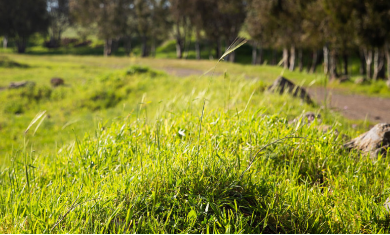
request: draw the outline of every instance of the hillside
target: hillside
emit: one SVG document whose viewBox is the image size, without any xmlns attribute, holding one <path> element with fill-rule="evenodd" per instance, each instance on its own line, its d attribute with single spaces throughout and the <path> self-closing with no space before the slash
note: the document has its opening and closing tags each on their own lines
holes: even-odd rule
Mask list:
<svg viewBox="0 0 390 235">
<path fill-rule="evenodd" d="M 286 94 L 281 96 L 267 92 L 265 88 L 272 76 L 272 69 L 267 67 L 248 69 L 248 74 L 264 69 L 257 78 L 249 79 L 244 75 L 235 75 L 246 68 L 232 66 L 232 72 L 219 73 L 228 64 L 219 64 L 215 76 L 176 77 L 139 65 L 148 62 L 162 67 L 182 63 L 160 60 L 140 61 L 120 58 L 80 57 L 67 56 L 49 57 L 9 56 L 10 60 L 26 67 L 16 70 L 11 66 L 0 68 L 4 77 L 0 85 L 5 86 L 12 81 L 31 80 L 37 83 L 33 88 L 0 91 L 0 97 L 4 104 L 2 111 L 1 143 L 4 158 L 0 173 L 0 232 L 7 233 L 269 233 L 389 233 L 389 215 L 383 206 L 389 192 L 389 159 L 380 157 L 374 161 L 356 151 L 348 152 L 341 147 L 345 141 L 367 130 L 369 123 L 349 121 L 336 112 L 316 105 L 308 105 Z M 50 78 L 55 76 L 63 77 L 67 86 L 50 88 Z M 302 115 L 309 111 L 322 115 L 309 125 Z M 46 115 L 35 121 L 27 133 L 23 134 L 37 113 L 46 110 Z M 209 65 L 205 62 L 198 65 L 198 70 Z M 324 125 L 329 125 L 329 131 L 323 132 Z"/>
</svg>

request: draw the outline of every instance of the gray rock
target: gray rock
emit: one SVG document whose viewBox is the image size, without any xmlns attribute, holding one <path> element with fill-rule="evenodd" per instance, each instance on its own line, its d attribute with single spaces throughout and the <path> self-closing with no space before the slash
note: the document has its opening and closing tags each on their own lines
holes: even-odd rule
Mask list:
<svg viewBox="0 0 390 235">
<path fill-rule="evenodd" d="M 11 89 L 15 89 L 23 87 L 30 86 L 32 87 L 35 86 L 35 82 L 31 81 L 21 81 L 19 82 L 11 82 L 8 88 Z"/>
<path fill-rule="evenodd" d="M 294 84 L 294 83 L 287 79 L 281 76 L 279 76 L 274 82 L 271 86 L 268 87 L 268 90 L 272 92 L 279 92 L 279 94 L 284 94 L 282 93 L 286 92 L 293 95 L 294 97 L 298 97 L 305 102 L 309 104 L 313 104 L 313 102 L 308 94 L 305 89 L 301 87 Z"/>
<path fill-rule="evenodd" d="M 372 129 L 365 133 L 357 137 L 344 145 L 344 148 L 349 149 L 356 149 L 360 150 L 365 153 L 369 153 L 371 158 L 374 158 L 378 156 L 378 154 L 386 154 L 390 146 L 390 124 L 384 123 L 376 124 Z"/>
<path fill-rule="evenodd" d="M 52 86 L 55 87 L 59 86 L 64 85 L 64 80 L 61 78 L 57 78 L 55 77 L 50 80 Z"/>
</svg>

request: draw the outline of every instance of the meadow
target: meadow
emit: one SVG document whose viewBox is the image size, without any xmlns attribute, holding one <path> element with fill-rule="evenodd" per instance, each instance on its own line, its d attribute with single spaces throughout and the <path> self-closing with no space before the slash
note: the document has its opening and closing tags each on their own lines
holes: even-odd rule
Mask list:
<svg viewBox="0 0 390 235">
<path fill-rule="evenodd" d="M 0 233 L 389 233 L 390 215 L 383 205 L 390 193 L 389 176 L 389 159 L 383 157 L 373 160 L 358 152 L 343 150 L 342 143 L 368 129 L 369 123 L 348 120 L 325 106 L 309 105 L 286 94 L 280 96 L 267 92 L 266 86 L 282 73 L 298 84 L 321 86 L 326 85 L 324 76 L 282 70 L 278 67 L 241 65 L 221 62 L 216 68 L 205 75 L 196 75 L 183 78 L 170 75 L 160 70 L 168 68 L 181 68 L 208 71 L 216 65 L 215 61 L 185 61 L 162 59 L 60 55 L 19 55 L 3 53 L 0 65 L 0 87 L 5 87 L 12 81 L 30 80 L 36 82 L 35 86 L 0 91 L 1 108 L 0 125 Z M 333 84 L 346 92 L 387 96 L 379 91 L 374 92 L 361 86 L 348 90 L 344 84 Z M 309 125 L 302 115 L 309 111 L 322 115 Z M 65 81 L 65 86 L 54 88 L 49 85 L 52 77 L 62 77 Z M 325 124 L 332 127 L 325 133 L 320 127 Z M 381 82 L 369 86 L 383 87 Z"/>
</svg>

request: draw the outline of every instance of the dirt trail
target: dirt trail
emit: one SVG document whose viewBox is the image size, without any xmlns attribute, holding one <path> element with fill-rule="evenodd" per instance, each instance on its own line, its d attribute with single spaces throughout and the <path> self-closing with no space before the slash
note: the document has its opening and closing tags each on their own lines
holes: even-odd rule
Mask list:
<svg viewBox="0 0 390 235">
<path fill-rule="evenodd" d="M 369 97 L 360 95 L 351 95 L 343 94 L 336 90 L 327 90 L 324 88 L 309 88 L 308 91 L 310 95 L 317 103 L 322 104 L 325 99 L 325 95 L 327 95 L 331 108 L 336 110 L 342 113 L 346 117 L 350 119 L 357 120 L 363 120 L 367 119 L 373 122 L 378 123 L 383 122 L 390 123 L 390 99 L 388 98 Z M 202 71 L 198 70 L 182 68 L 177 68 L 167 67 L 163 68 L 167 73 L 175 76 L 184 77 L 192 75 L 201 75 L 204 73 Z"/>
<path fill-rule="evenodd" d="M 367 119 L 373 122 L 383 122 L 390 123 L 390 99 L 386 98 L 373 97 L 369 97 L 360 95 L 349 95 L 343 94 L 335 90 L 327 90 L 323 88 L 309 88 L 309 93 L 313 99 L 320 103 L 324 102 L 326 91 L 330 106 L 340 112 L 345 116 L 350 119 L 357 119 L 362 120 Z"/>
</svg>

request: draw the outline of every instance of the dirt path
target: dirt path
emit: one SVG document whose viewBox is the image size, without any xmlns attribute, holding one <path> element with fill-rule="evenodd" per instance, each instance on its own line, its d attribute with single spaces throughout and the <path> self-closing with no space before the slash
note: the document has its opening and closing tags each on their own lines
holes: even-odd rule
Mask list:
<svg viewBox="0 0 390 235">
<path fill-rule="evenodd" d="M 363 120 L 367 119 L 373 122 L 379 123 L 382 122 L 390 123 L 390 99 L 386 98 L 370 97 L 359 95 L 347 95 L 337 91 L 338 90 L 327 90 L 323 88 L 312 88 L 308 90 L 311 97 L 318 103 L 322 104 L 325 99 L 325 95 L 327 95 L 331 108 L 336 110 L 342 113 L 346 117 L 350 119 L 357 120 Z M 192 75 L 201 75 L 204 73 L 202 71 L 198 70 L 182 68 L 177 68 L 167 67 L 163 68 L 167 73 L 175 76 L 184 77 Z"/>
<path fill-rule="evenodd" d="M 386 98 L 370 97 L 359 95 L 346 95 L 341 93 L 336 90 L 326 90 L 324 88 L 313 88 L 308 90 L 311 97 L 319 103 L 323 103 L 325 98 L 326 91 L 327 91 L 327 94 L 330 106 L 340 112 L 345 116 L 350 119 L 357 119 L 362 120 L 367 119 L 373 122 L 383 122 L 390 123 L 390 99 Z"/>
</svg>

